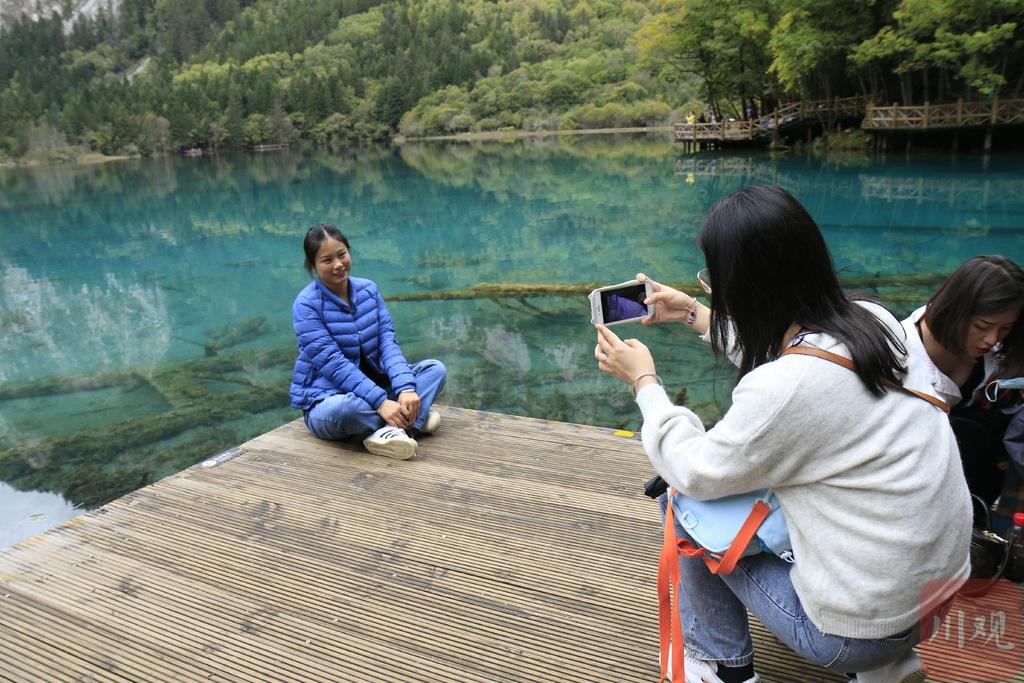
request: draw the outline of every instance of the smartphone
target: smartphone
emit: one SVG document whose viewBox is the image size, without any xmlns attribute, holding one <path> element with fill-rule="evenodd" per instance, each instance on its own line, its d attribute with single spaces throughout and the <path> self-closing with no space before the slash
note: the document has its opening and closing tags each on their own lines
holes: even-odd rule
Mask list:
<svg viewBox="0 0 1024 683">
<path fill-rule="evenodd" d="M 624 283 L 597 288 L 588 295 L 592 313 L 592 324 L 612 325 L 630 322 L 636 322 L 649 315 L 653 315 L 654 308 L 643 303 L 651 294 L 651 287 L 649 283 L 642 283 L 637 280 L 631 280 Z"/>
</svg>

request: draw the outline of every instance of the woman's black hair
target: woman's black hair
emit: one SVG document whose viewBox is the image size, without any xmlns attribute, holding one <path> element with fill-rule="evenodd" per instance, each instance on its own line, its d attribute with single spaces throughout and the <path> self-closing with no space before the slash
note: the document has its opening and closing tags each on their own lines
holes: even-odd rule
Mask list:
<svg viewBox="0 0 1024 683">
<path fill-rule="evenodd" d="M 1013 261 L 998 255 L 973 257 L 960 266 L 929 299 L 924 316 L 925 322 L 937 342 L 952 353 L 963 357 L 967 352 L 964 345 L 973 318 L 1000 314 L 1024 307 L 1024 271 Z M 1019 321 L 1002 342 L 1000 350 L 1000 376 L 1019 376 L 1024 373 L 1024 324 Z"/>
<path fill-rule="evenodd" d="M 305 254 L 305 269 L 312 275 L 315 269 L 315 261 L 316 255 L 321 245 L 330 237 L 342 242 L 346 248 L 351 249 L 349 242 L 336 226 L 332 224 L 325 223 L 309 228 L 305 237 L 303 246 Z"/>
<path fill-rule="evenodd" d="M 726 348 L 730 335 L 730 322 L 734 333 L 733 346 L 739 357 L 739 377 L 777 357 L 787 331 L 794 322 L 807 331 L 826 333 L 845 344 L 855 364 L 858 377 L 873 395 L 883 395 L 883 380 L 897 381 L 903 369 L 900 359 L 907 351 L 895 334 L 872 313 L 848 298 L 842 291 L 826 245 L 816 223 L 797 200 L 778 186 L 749 186 L 718 201 L 703 217 L 698 243 L 705 255 L 711 287 L 712 316 L 711 337 L 716 353 Z"/>
</svg>

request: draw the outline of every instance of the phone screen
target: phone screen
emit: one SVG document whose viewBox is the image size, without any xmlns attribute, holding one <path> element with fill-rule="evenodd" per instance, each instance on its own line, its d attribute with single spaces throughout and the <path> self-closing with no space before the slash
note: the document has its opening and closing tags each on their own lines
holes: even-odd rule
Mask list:
<svg viewBox="0 0 1024 683">
<path fill-rule="evenodd" d="M 605 324 L 646 316 L 648 312 L 647 307 L 643 302 L 646 297 L 646 288 L 644 284 L 639 284 L 615 289 L 607 290 L 600 292 L 601 301 Z"/>
</svg>

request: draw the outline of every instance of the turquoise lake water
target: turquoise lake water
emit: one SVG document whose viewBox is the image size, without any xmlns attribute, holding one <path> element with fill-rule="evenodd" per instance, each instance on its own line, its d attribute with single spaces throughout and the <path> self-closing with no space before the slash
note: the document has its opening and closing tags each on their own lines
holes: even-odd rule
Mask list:
<svg viewBox="0 0 1024 683">
<path fill-rule="evenodd" d="M 747 184 L 777 183 L 793 193 L 820 223 L 844 281 L 878 296 L 899 314 L 910 312 L 959 262 L 979 253 L 1000 253 L 1021 262 L 1024 251 L 1024 157 L 811 157 L 762 153 L 684 155 L 663 137 L 617 137 L 479 144 L 428 144 L 340 153 L 148 160 L 0 171 L 0 483 L 0 547 L 79 508 L 91 508 L 299 416 L 287 406 L 287 380 L 295 348 L 289 313 L 294 296 L 309 280 L 302 266 L 301 241 L 309 225 L 334 221 L 352 241 L 353 273 L 377 281 L 390 304 L 403 349 L 410 360 L 436 356 L 449 366 L 449 382 L 441 401 L 451 405 L 614 427 L 639 428 L 638 414 L 627 388 L 596 371 L 586 294 L 424 299 L 484 284 L 606 284 L 629 279 L 638 271 L 691 288 L 703 260 L 694 243 L 701 214 L 717 199 Z M 651 344 L 666 386 L 710 422 L 727 406 L 732 371 L 716 367 L 711 352 L 683 328 L 618 328 Z M 54 493 L 52 511 L 39 502 L 12 504 L 19 491 Z"/>
</svg>

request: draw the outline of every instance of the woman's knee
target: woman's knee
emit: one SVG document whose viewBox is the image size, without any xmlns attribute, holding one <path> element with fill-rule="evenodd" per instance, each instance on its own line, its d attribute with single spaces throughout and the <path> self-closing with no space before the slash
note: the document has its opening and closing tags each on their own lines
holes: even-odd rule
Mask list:
<svg viewBox="0 0 1024 683">
<path fill-rule="evenodd" d="M 317 406 L 313 410 L 309 416 L 310 420 L 317 420 L 322 423 L 326 422 L 334 427 L 338 434 L 337 438 L 343 438 L 347 436 L 356 436 L 364 432 L 373 431 L 375 422 L 380 419 L 375 410 L 364 400 L 354 395 L 350 394 L 336 394 L 325 399 Z"/>
<path fill-rule="evenodd" d="M 433 384 L 437 384 L 443 386 L 446 380 L 447 374 L 446 366 L 440 361 L 435 359 L 426 359 L 416 364 L 416 374 L 418 379 L 427 381 Z"/>
<path fill-rule="evenodd" d="M 423 371 L 444 378 L 447 374 L 446 366 L 440 361 L 436 359 L 426 359 L 420 363 Z"/>
</svg>

